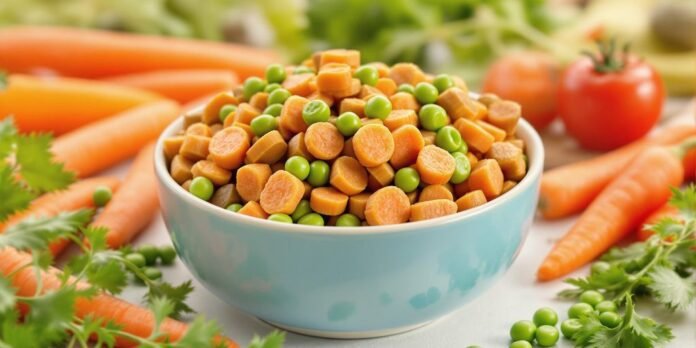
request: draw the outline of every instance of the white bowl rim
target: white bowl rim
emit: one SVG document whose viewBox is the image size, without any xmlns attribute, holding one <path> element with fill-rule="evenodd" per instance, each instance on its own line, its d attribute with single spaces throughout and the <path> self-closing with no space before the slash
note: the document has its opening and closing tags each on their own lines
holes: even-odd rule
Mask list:
<svg viewBox="0 0 696 348">
<path fill-rule="evenodd" d="M 484 213 L 519 195 L 534 183 L 534 178 L 541 177 L 543 169 L 544 155 L 544 149 L 540 136 L 532 126 L 525 120 L 520 118 L 517 129 L 522 134 L 525 141 L 525 147 L 530 165 L 524 178 L 509 191 L 493 200 L 482 205 L 465 211 L 450 215 L 422 221 L 390 225 L 345 227 L 304 225 L 283 223 L 261 219 L 241 214 L 234 213 L 223 208 L 197 198 L 178 185 L 170 175 L 165 162 L 163 152 L 163 140 L 179 131 L 183 122 L 183 117 L 179 117 L 171 123 L 159 137 L 156 143 L 154 158 L 156 175 L 159 182 L 177 197 L 209 214 L 215 215 L 223 219 L 252 227 L 261 227 L 278 232 L 334 236 L 339 237 L 343 235 L 367 235 L 397 233 L 429 228 L 451 223 Z M 190 112 L 195 112 L 204 108 L 202 106 Z M 474 93 L 470 93 L 474 98 L 478 95 Z"/>
</svg>

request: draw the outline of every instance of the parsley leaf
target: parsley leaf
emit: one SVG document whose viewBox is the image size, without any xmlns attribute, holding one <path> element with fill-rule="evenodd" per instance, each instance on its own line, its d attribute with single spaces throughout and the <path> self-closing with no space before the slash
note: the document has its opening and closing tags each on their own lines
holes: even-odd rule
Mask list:
<svg viewBox="0 0 696 348">
<path fill-rule="evenodd" d="M 220 331 L 218 325 L 212 321 L 206 321 L 203 317 L 199 316 L 190 324 L 188 329 L 184 335 L 176 344 L 176 347 L 209 347 L 214 338 Z"/>
<path fill-rule="evenodd" d="M 62 329 L 66 329 L 73 320 L 75 301 L 78 293 L 73 286 L 66 286 L 53 291 L 47 292 L 41 295 L 33 297 L 25 301 L 29 303 L 31 307 L 27 320 L 36 325 L 57 330 Z"/>
<path fill-rule="evenodd" d="M 696 295 L 696 284 L 691 280 L 682 278 L 673 270 L 663 266 L 654 268 L 649 274 L 653 282 L 648 286 L 653 293 L 656 300 L 661 303 L 665 304 L 669 308 L 675 310 L 684 310 L 693 302 Z"/>
<path fill-rule="evenodd" d="M 15 225 L 10 227 L 2 234 L 0 234 L 0 248 L 7 247 L 12 247 L 21 250 L 39 250 L 46 249 L 51 241 L 63 237 L 76 233 L 79 229 L 90 221 L 94 211 L 87 209 L 70 212 L 64 212 L 52 217 L 30 217 Z"/>
<path fill-rule="evenodd" d="M 0 222 L 4 220 L 13 213 L 26 209 L 30 203 L 36 196 L 36 195 L 24 189 L 15 179 L 14 173 L 10 167 L 2 163 L 3 158 L 0 158 L 0 197 L 3 197 L 0 200 Z"/>
<path fill-rule="evenodd" d="M 0 313 L 4 313 L 9 310 L 12 310 L 15 306 L 16 300 L 15 296 L 15 292 L 10 283 L 6 278 L 0 277 Z"/>
<path fill-rule="evenodd" d="M 42 193 L 59 189 L 65 188 L 75 180 L 75 174 L 64 170 L 63 164 L 54 162 L 50 151 L 50 147 L 52 136 L 45 134 L 32 134 L 17 137 L 16 148 L 16 159 L 22 178 L 32 190 Z"/>
<path fill-rule="evenodd" d="M 16 136 L 17 132 L 14 126 L 13 121 L 11 117 L 8 117 L 0 120 L 0 159 L 6 158 L 13 150 L 14 144 L 16 140 Z"/>
<path fill-rule="evenodd" d="M 248 348 L 279 348 L 283 346 L 285 339 L 285 333 L 277 330 L 273 331 L 266 336 L 262 338 L 258 336 L 254 335 L 253 340 L 249 343 Z"/>
<path fill-rule="evenodd" d="M 186 313 L 194 313 L 193 309 L 186 304 L 185 301 L 188 296 L 193 290 L 192 282 L 190 280 L 183 283 L 178 286 L 174 286 L 165 282 L 156 283 L 150 286 L 148 292 L 144 298 L 146 302 L 151 304 L 156 298 L 167 297 L 174 305 L 174 309 L 170 317 L 177 319 Z"/>
<path fill-rule="evenodd" d="M 87 281 L 93 286 L 99 289 L 104 290 L 113 294 L 117 294 L 121 292 L 128 282 L 127 274 L 118 260 L 110 260 L 103 263 L 91 263 L 86 274 Z"/>
</svg>

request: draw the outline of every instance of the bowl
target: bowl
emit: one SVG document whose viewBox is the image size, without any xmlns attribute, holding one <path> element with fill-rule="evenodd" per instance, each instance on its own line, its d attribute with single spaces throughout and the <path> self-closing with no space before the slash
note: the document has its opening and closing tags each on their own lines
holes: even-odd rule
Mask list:
<svg viewBox="0 0 696 348">
<path fill-rule="evenodd" d="M 532 222 L 537 202 L 544 157 L 543 147 L 538 134 L 526 121 L 520 120 L 518 136 L 526 142 L 529 167 L 527 175 L 512 189 L 498 198 L 481 206 L 457 214 L 425 221 L 385 226 L 351 227 L 324 227 L 284 224 L 237 214 L 196 198 L 181 187 L 169 176 L 163 153 L 163 140 L 180 130 L 184 121 L 180 118 L 168 127 L 158 140 L 155 155 L 155 167 L 163 217 L 173 243 L 181 259 L 197 280 L 218 297 L 240 310 L 283 329 L 310 335 L 337 338 L 362 338 L 382 336 L 411 330 L 460 309 L 487 289 L 504 274 L 517 256 Z"/>
</svg>

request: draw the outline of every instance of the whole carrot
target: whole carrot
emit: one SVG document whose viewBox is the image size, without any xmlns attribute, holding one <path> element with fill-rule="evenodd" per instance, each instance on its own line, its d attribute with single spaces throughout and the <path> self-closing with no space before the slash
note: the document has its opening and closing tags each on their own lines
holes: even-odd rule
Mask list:
<svg viewBox="0 0 696 348">
<path fill-rule="evenodd" d="M 654 136 L 639 141 L 599 156 L 589 160 L 578 162 L 553 169 L 544 173 L 542 178 L 540 190 L 539 211 L 545 219 L 553 219 L 565 217 L 579 212 L 588 206 L 607 185 L 610 181 L 622 172 L 626 166 L 635 156 L 648 147 L 658 145 L 671 145 L 676 144 L 690 136 L 696 135 L 696 127 L 692 126 L 668 127 Z"/>
<path fill-rule="evenodd" d="M 636 236 L 638 240 L 644 241 L 654 234 L 655 232 L 645 227 L 656 223 L 660 220 L 667 217 L 671 217 L 676 218 L 679 214 L 679 210 L 675 207 L 669 204 L 666 204 L 661 207 L 648 216 L 639 227 L 639 229 Z"/>
<path fill-rule="evenodd" d="M 0 117 L 12 115 L 18 128 L 22 132 L 49 132 L 59 135 L 139 105 L 161 99 L 159 95 L 138 89 L 101 82 L 69 78 L 47 77 L 36 77 L 25 75 L 10 75 L 7 79 L 4 88 L 0 82 Z"/>
<path fill-rule="evenodd" d="M 112 166 L 135 155 L 146 145 L 157 138 L 162 131 L 176 118 L 180 110 L 177 103 L 170 101 L 158 101 L 125 111 L 112 117 L 89 125 L 57 138 L 53 143 L 52 150 L 57 161 L 64 163 L 66 169 L 77 173 L 79 177 L 89 176 Z"/>
<path fill-rule="evenodd" d="M 580 267 L 596 258 L 636 228 L 646 216 L 664 204 L 671 195 L 670 188 L 681 185 L 684 175 L 681 161 L 685 151 L 675 151 L 675 148 L 659 147 L 651 147 L 640 153 L 601 193 L 585 211 L 571 229 L 554 247 L 543 262 L 537 273 L 538 279 L 544 281 L 558 278 Z M 687 140 L 683 146 L 696 146 L 696 138 Z"/>
<path fill-rule="evenodd" d="M 112 77 L 102 80 L 110 83 L 147 90 L 158 94 L 181 103 L 186 103 L 207 95 L 214 93 L 232 89 L 238 82 L 238 78 L 234 72 L 227 70 L 167 70 L 147 72 Z"/>
<path fill-rule="evenodd" d="M 30 216 L 37 216 L 52 217 L 63 211 L 71 211 L 86 208 L 94 208 L 93 193 L 97 187 L 104 186 L 110 188 L 113 192 L 117 192 L 121 181 L 117 178 L 104 176 L 85 179 L 77 182 L 69 186 L 66 190 L 49 193 L 42 196 L 33 201 L 28 209 L 13 215 L 3 223 L 0 223 L 0 233 Z M 62 239 L 54 242 L 50 245 L 51 252 L 55 255 L 59 254 L 67 245 L 69 241 Z"/>
<path fill-rule="evenodd" d="M 234 71 L 242 78 L 254 75 L 262 76 L 267 65 L 281 59 L 272 51 L 240 45 L 199 41 L 92 30 L 55 27 L 8 27 L 0 30 L 0 66 L 11 72 L 31 72 L 37 69 L 46 68 L 65 76 L 96 78 L 158 70 L 193 69 L 224 69 Z"/>
<path fill-rule="evenodd" d="M 111 322 L 129 334 L 144 338 L 148 337 L 154 329 L 155 321 L 153 313 L 149 310 L 129 303 L 107 294 L 98 294 L 90 298 L 82 297 L 77 298 L 75 305 L 75 315 L 82 319 L 90 316 L 94 319 L 101 319 L 105 323 Z M 30 267 L 21 267 L 31 262 L 31 255 L 10 248 L 0 249 L 0 275 L 10 278 L 12 285 L 17 291 L 17 295 L 30 297 L 36 295 L 37 281 L 35 270 Z M 168 338 L 170 342 L 175 342 L 182 338 L 188 329 L 187 324 L 168 318 L 163 321 L 160 327 L 160 332 Z M 63 284 L 59 277 L 60 270 L 52 268 L 47 271 L 41 271 L 42 283 L 43 292 L 59 289 Z M 120 337 L 116 341 L 116 347 L 130 347 L 135 345 L 133 341 Z M 221 337 L 218 339 L 230 348 L 238 347 L 236 343 L 228 338 Z M 77 287 L 86 285 L 82 284 Z"/>
<path fill-rule="evenodd" d="M 159 207 L 153 163 L 154 146 L 150 144 L 141 151 L 133 162 L 123 183 L 118 192 L 114 194 L 111 200 L 93 222 L 94 226 L 106 227 L 108 231 L 106 236 L 108 247 L 117 248 L 127 243 L 143 229 L 152 219 Z"/>
</svg>

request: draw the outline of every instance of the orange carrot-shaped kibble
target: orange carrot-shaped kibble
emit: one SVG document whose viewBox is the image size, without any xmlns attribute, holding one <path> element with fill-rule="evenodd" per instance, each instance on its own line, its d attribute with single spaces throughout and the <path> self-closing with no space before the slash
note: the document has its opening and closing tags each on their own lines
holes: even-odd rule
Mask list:
<svg viewBox="0 0 696 348">
<path fill-rule="evenodd" d="M 696 135 L 696 126 L 679 126 L 664 129 L 653 137 L 649 137 L 592 159 L 578 162 L 553 169 L 544 173 L 541 183 L 540 192 L 539 209 L 543 217 L 549 219 L 562 218 L 579 212 L 588 206 L 607 185 L 610 181 L 622 172 L 628 163 L 639 153 L 650 146 L 659 145 L 673 145 L 691 136 Z"/>
<path fill-rule="evenodd" d="M 90 298 L 78 297 L 75 303 L 75 315 L 82 319 L 90 316 L 94 319 L 101 319 L 104 324 L 111 323 L 119 327 L 122 331 L 135 336 L 146 338 L 150 335 L 155 327 L 155 321 L 153 313 L 149 310 L 132 304 L 106 294 L 98 294 Z M 32 267 L 21 267 L 31 263 L 31 255 L 11 248 L 0 249 L 0 275 L 8 277 L 18 296 L 34 296 L 38 287 L 36 272 Z M 171 342 L 175 342 L 182 338 L 188 329 L 187 324 L 168 318 L 161 323 L 160 332 Z M 44 292 L 52 291 L 61 288 L 63 283 L 59 277 L 60 270 L 52 268 L 47 271 L 41 271 L 42 288 Z M 116 341 L 116 347 L 128 347 L 135 346 L 135 342 L 123 337 L 118 337 Z M 223 343 L 229 348 L 238 347 L 234 341 L 224 337 L 218 337 L 217 340 Z M 85 284 L 79 284 L 78 287 L 85 287 Z"/>
<path fill-rule="evenodd" d="M 128 110 L 112 117 L 89 125 L 57 138 L 54 142 L 52 150 L 57 161 L 64 163 L 66 169 L 77 173 L 78 177 L 85 177 L 106 169 L 118 163 L 135 155 L 146 145 L 157 138 L 162 131 L 174 120 L 179 113 L 179 106 L 173 101 L 158 101 Z"/>
<path fill-rule="evenodd" d="M 149 224 L 159 207 L 153 163 L 153 145 L 151 144 L 143 149 L 134 160 L 122 185 L 92 224 L 95 226 L 108 228 L 106 236 L 107 244 L 110 248 L 119 248 L 130 241 Z"/>
<path fill-rule="evenodd" d="M 543 262 L 537 273 L 538 279 L 544 281 L 558 278 L 584 265 L 599 256 L 632 231 L 642 222 L 644 217 L 664 204 L 669 198 L 671 194 L 670 188 L 678 186 L 682 183 L 684 175 L 681 161 L 684 153 L 673 148 L 661 147 L 651 147 L 642 152 L 608 185 L 585 211 L 571 229 L 554 247 Z M 682 146 L 696 146 L 696 138 L 692 138 Z"/>
<path fill-rule="evenodd" d="M 163 98 L 156 94 L 131 87 L 114 85 L 104 82 L 68 78 L 48 77 L 36 77 L 24 75 L 9 75 L 4 85 L 0 80 L 0 117 L 12 115 L 18 128 L 22 132 L 49 132 L 58 135 L 71 131 L 87 124 L 113 115 L 136 106 Z"/>
<path fill-rule="evenodd" d="M 211 70 L 200 69 L 198 70 L 167 70 L 146 72 L 112 77 L 102 80 L 110 83 L 147 90 L 181 103 L 187 103 L 216 92 L 231 90 L 238 82 L 238 78 L 234 72 L 227 70 Z"/>
<path fill-rule="evenodd" d="M 151 36 L 137 35 L 104 31 L 45 26 L 43 27 L 8 27 L 0 30 L 0 67 L 11 72 L 31 72 L 38 69 L 50 69 L 62 75 L 89 78 L 97 78 L 156 70 L 205 69 L 223 69 L 235 71 L 242 79 L 254 75 L 263 76 L 266 65 L 280 61 L 279 56 L 272 51 L 240 45 Z"/>
<path fill-rule="evenodd" d="M 8 220 L 0 224 L 0 233 L 12 226 L 31 216 L 38 217 L 52 217 L 63 211 L 72 211 L 81 209 L 94 207 L 93 194 L 96 189 L 101 186 L 108 187 L 113 192 L 117 192 L 121 181 L 117 178 L 104 176 L 85 179 L 77 182 L 71 185 L 65 190 L 48 193 L 40 197 L 33 201 L 28 209 L 10 216 Z M 68 244 L 68 240 L 62 239 L 54 242 L 50 245 L 51 252 L 55 255 L 59 254 Z"/>
</svg>

